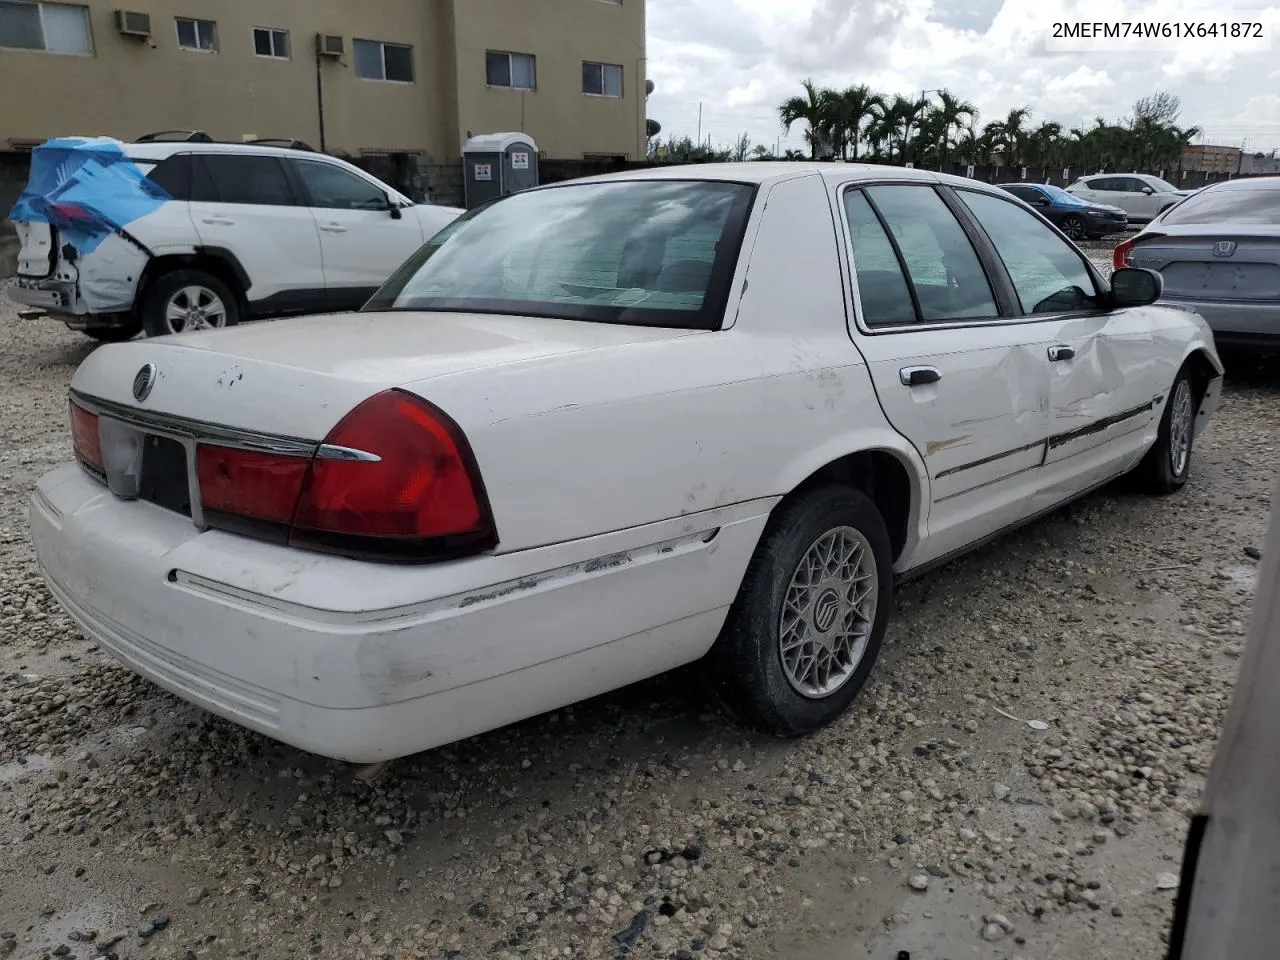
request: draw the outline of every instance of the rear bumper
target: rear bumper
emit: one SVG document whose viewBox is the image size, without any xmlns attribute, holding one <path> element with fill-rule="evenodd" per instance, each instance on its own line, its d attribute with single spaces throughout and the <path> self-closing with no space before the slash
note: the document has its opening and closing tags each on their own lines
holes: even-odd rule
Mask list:
<svg viewBox="0 0 1280 960">
<path fill-rule="evenodd" d="M 15 283 L 9 287 L 7 293 L 10 300 L 21 305 L 43 309 L 53 313 L 74 315 L 78 304 L 77 290 L 74 283 L 55 280 L 39 280 L 30 278 L 18 277 Z"/>
<path fill-rule="evenodd" d="M 1210 327 L 1218 344 L 1232 346 L 1280 346 L 1280 301 L 1208 301 L 1181 299 L 1176 297 L 1164 297 L 1161 302 L 1193 311 L 1202 317 Z"/>
<path fill-rule="evenodd" d="M 30 525 L 39 565 L 53 595 L 89 636 L 129 667 L 169 691 L 222 717 L 309 752 L 344 760 L 370 762 L 402 756 L 467 737 L 643 679 L 699 658 L 714 642 L 767 518 L 769 503 L 757 502 L 554 546 L 421 567 L 394 567 L 307 553 L 215 531 L 200 532 L 188 519 L 145 502 L 118 500 L 74 464 L 42 477 L 31 500 Z"/>
</svg>

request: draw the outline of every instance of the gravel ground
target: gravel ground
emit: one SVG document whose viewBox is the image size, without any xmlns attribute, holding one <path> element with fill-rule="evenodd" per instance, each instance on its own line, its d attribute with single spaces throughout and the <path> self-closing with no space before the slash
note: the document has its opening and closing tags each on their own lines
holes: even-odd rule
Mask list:
<svg viewBox="0 0 1280 960">
<path fill-rule="evenodd" d="M 130 675 L 81 637 L 44 591 L 26 534 L 26 496 L 39 473 L 67 457 L 65 386 L 92 344 L 50 321 L 19 321 L 8 303 L 0 307 L 0 859 L 0 955 L 141 958 L 659 957 L 876 958 L 1028 960 L 1162 957 L 1184 835 L 1232 690 L 1280 448 L 1280 368 L 1232 374 L 1220 415 L 1197 448 L 1194 481 L 1179 495 L 1156 501 L 1114 487 L 901 590 L 880 665 L 854 709 L 837 725 L 798 743 L 748 736 L 703 705 L 691 670 L 395 764 L 372 784 L 355 778 L 353 768 L 302 754 L 212 718 Z M 1040 732 L 1003 714 L 1048 722 Z"/>
</svg>

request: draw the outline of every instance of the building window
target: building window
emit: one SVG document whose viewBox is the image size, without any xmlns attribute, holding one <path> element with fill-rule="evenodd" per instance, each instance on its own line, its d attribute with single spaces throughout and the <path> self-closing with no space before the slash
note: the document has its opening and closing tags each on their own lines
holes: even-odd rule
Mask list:
<svg viewBox="0 0 1280 960">
<path fill-rule="evenodd" d="M 487 51 L 486 56 L 486 82 L 489 86 L 528 90 L 536 89 L 535 56 L 519 53 Z"/>
<path fill-rule="evenodd" d="M 584 94 L 618 98 L 622 96 L 623 67 L 619 65 L 589 62 L 583 62 L 583 78 L 582 89 Z"/>
<path fill-rule="evenodd" d="M 290 45 L 289 32 L 285 30 L 272 28 L 254 27 L 253 32 L 254 47 L 256 55 L 269 58 L 290 59 Z"/>
<path fill-rule="evenodd" d="M 412 46 L 356 39 L 353 44 L 355 71 L 357 76 L 365 79 L 409 83 L 414 82 L 413 50 Z"/>
<path fill-rule="evenodd" d="M 26 0 L 0 0 L 0 47 L 42 51 L 61 54 L 91 55 L 93 51 L 88 7 L 65 4 L 26 2 Z"/>
<path fill-rule="evenodd" d="M 216 25 L 215 21 L 176 18 L 178 44 L 181 49 L 202 52 L 217 52 L 217 36 Z"/>
</svg>

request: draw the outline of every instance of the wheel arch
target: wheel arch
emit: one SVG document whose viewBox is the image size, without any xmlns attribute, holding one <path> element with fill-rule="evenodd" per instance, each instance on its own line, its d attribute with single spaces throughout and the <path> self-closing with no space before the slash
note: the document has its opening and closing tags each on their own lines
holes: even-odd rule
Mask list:
<svg viewBox="0 0 1280 960">
<path fill-rule="evenodd" d="M 827 447 L 791 471 L 781 489 L 786 491 L 780 504 L 821 484 L 834 482 L 857 489 L 869 497 L 880 512 L 888 530 L 895 566 L 915 548 L 921 536 L 928 486 L 924 465 L 906 444 L 881 439 L 838 449 Z"/>
<path fill-rule="evenodd" d="M 235 254 L 225 248 L 201 246 L 188 253 L 163 254 L 152 258 L 145 267 L 139 282 L 135 299 L 135 309 L 140 311 L 151 288 L 158 279 L 173 270 L 184 269 L 202 270 L 216 277 L 228 286 L 237 299 L 242 314 L 248 309 L 247 292 L 251 285 L 251 280 Z"/>
</svg>

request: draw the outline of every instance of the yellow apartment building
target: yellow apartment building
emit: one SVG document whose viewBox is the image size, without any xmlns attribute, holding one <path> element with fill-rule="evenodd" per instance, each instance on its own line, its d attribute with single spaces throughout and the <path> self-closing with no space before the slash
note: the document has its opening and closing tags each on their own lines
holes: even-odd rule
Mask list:
<svg viewBox="0 0 1280 960">
<path fill-rule="evenodd" d="M 531 135 L 543 156 L 560 159 L 605 156 L 641 159 L 645 154 L 645 12 L 643 0 L 86 0 L 82 3 L 0 0 L 0 150 L 23 150 L 54 135 L 106 135 L 128 140 L 158 130 L 204 130 L 218 140 L 296 138 L 328 152 L 364 156 L 407 155 L 442 161 L 456 159 L 468 134 L 517 131 Z"/>
</svg>

